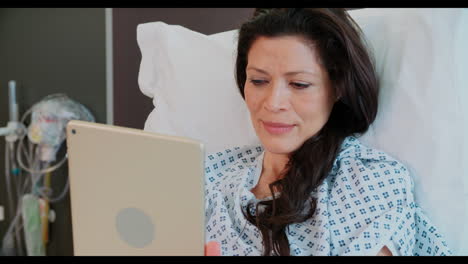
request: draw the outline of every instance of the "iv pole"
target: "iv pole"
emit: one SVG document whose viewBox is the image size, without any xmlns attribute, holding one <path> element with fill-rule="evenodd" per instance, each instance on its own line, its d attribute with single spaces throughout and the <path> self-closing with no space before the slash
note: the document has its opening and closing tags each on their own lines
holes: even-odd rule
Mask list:
<svg viewBox="0 0 468 264">
<path fill-rule="evenodd" d="M 6 148 L 10 148 L 10 151 L 13 151 L 14 146 L 14 142 L 18 139 L 22 132 L 21 128 L 25 128 L 18 121 L 18 117 L 19 107 L 16 98 L 16 82 L 12 80 L 8 82 L 9 92 L 9 121 L 6 127 L 0 128 L 0 136 L 5 136 L 6 144 Z M 12 191 L 10 188 L 11 180 L 9 176 L 7 176 L 7 192 L 9 201 L 10 213 L 12 216 L 16 216 L 15 210 L 12 206 L 14 202 L 12 195 Z M 19 228 L 14 228 L 16 239 L 18 253 L 22 254 L 21 243 L 21 237 Z M 10 171 L 9 164 L 4 164 L 6 165 L 7 175 L 10 175 Z M 9 162 L 6 156 L 5 158 L 7 163 Z"/>
<path fill-rule="evenodd" d="M 12 80 L 13 81 L 9 81 L 9 122 L 8 122 L 6 127 L 0 127 L 0 136 L 7 136 L 16 134 L 17 130 L 20 126 L 20 125 L 18 121 L 18 112 L 19 107 L 16 100 L 16 82 Z"/>
</svg>

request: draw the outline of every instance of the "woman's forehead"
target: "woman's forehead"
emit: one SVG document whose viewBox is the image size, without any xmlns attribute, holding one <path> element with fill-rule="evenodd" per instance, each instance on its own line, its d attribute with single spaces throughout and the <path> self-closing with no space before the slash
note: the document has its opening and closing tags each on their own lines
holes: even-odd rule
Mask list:
<svg viewBox="0 0 468 264">
<path fill-rule="evenodd" d="M 315 47 L 309 42 L 298 36 L 263 37 L 263 36 L 256 39 L 249 50 L 247 70 L 266 71 L 275 71 L 279 70 L 286 74 L 298 73 L 300 72 L 314 74 L 319 74 L 322 70 Z"/>
</svg>

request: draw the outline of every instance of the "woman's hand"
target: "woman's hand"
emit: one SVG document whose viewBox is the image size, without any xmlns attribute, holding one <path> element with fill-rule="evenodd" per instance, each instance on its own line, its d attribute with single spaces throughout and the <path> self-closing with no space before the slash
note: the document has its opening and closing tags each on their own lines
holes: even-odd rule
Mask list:
<svg viewBox="0 0 468 264">
<path fill-rule="evenodd" d="M 205 244 L 205 256 L 219 256 L 221 255 L 220 250 L 220 245 L 218 242 L 214 241 L 211 241 Z"/>
<path fill-rule="evenodd" d="M 391 252 L 387 247 L 388 246 L 384 246 L 378 253 L 377 256 L 393 256 Z"/>
</svg>

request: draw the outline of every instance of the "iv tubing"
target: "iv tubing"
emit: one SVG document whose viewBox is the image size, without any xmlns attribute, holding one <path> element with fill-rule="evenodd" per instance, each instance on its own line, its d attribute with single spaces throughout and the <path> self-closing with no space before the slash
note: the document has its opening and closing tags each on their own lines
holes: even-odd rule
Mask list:
<svg viewBox="0 0 468 264">
<path fill-rule="evenodd" d="M 5 147 L 6 175 L 7 192 L 8 196 L 10 212 L 14 217 L 9 226 L 2 240 L 2 249 L 5 250 L 7 246 L 13 246 L 16 255 L 24 255 L 20 233 L 24 226 L 21 216 L 22 206 L 21 197 L 25 194 L 29 187 L 32 188 L 33 194 L 37 193 L 51 203 L 57 202 L 63 199 L 67 194 L 69 187 L 69 180 L 68 176 L 63 190 L 56 198 L 51 198 L 52 189 L 48 188 L 36 188 L 37 184 L 45 173 L 50 173 L 63 165 L 68 158 L 67 153 L 61 161 L 50 167 L 48 162 L 42 165 L 38 153 L 39 147 L 28 141 L 28 150 L 24 145 L 24 138 L 27 134 L 26 126 L 22 126 L 23 132 L 19 135 L 17 148 L 14 147 L 14 142 L 7 142 Z M 13 182 L 10 171 L 10 163 L 13 164 L 16 155 L 17 164 L 23 169 L 31 174 L 30 177 L 26 177 L 22 180 L 23 175 L 21 170 L 14 180 L 16 189 L 17 200 L 16 215 L 14 212 L 12 188 L 10 188 Z M 21 125 L 25 122 L 27 115 L 32 114 L 33 106 L 24 113 L 21 119 Z M 23 154 L 26 158 L 27 166 L 23 163 Z M 8 238 L 13 240 L 11 244 L 6 243 Z M 7 131 L 0 127 L 0 131 Z M 16 239 L 11 235 L 14 232 Z"/>
<path fill-rule="evenodd" d="M 18 139 L 19 141 L 17 155 L 17 159 L 18 163 L 22 169 L 32 174 L 42 174 L 54 171 L 60 167 L 66 162 L 68 155 L 66 154 L 62 160 L 56 164 L 55 165 L 43 170 L 35 171 L 34 169 L 32 170 L 24 165 L 19 149 L 23 148 L 23 140 L 26 136 L 24 132 L 23 135 Z M 24 123 L 25 119 L 28 114 L 32 112 L 32 108 L 30 108 L 23 116 L 20 123 Z"/>
</svg>

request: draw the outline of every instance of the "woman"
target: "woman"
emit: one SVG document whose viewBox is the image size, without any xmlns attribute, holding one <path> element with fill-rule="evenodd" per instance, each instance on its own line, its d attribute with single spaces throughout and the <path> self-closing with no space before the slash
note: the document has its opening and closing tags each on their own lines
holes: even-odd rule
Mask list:
<svg viewBox="0 0 468 264">
<path fill-rule="evenodd" d="M 262 146 L 235 148 L 208 155 L 206 161 L 206 228 L 207 254 L 236 255 L 451 255 L 450 250 L 441 236 L 414 201 L 412 180 L 405 166 L 385 153 L 362 145 L 357 137 L 366 131 L 377 115 L 378 82 L 371 58 L 363 43 L 359 28 L 343 9 L 257 9 L 253 18 L 242 25 L 239 32 L 236 67 L 237 84 L 250 112 L 251 120 Z"/>
</svg>

